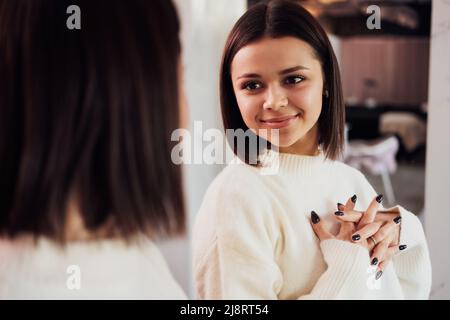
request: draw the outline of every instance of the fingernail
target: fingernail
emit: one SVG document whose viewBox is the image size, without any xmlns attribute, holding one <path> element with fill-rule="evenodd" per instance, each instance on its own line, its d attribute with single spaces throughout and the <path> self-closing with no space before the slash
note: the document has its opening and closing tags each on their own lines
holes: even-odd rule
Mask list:
<svg viewBox="0 0 450 320">
<path fill-rule="evenodd" d="M 375 279 L 377 280 L 382 276 L 383 272 L 383 270 L 382 272 L 381 270 L 377 272 L 376 275 Z"/>
<path fill-rule="evenodd" d="M 313 224 L 318 224 L 316 223 L 320 222 L 320 219 L 316 212 L 312 211 L 311 212 L 311 220 Z"/>
<path fill-rule="evenodd" d="M 353 241 L 359 241 L 361 238 L 359 234 L 355 234 L 357 235 L 353 235 L 352 238 Z"/>
<path fill-rule="evenodd" d="M 354 203 L 356 203 L 357 199 L 356 193 L 355 196 L 354 194 L 351 198 L 351 201 Z"/>
<path fill-rule="evenodd" d="M 402 219 L 401 216 L 399 216 L 395 218 L 394 219 L 393 221 L 397 224 L 399 224 L 400 223 Z"/>
<path fill-rule="evenodd" d="M 345 214 L 341 211 L 336 211 L 335 214 L 337 216 L 342 216 Z"/>
<path fill-rule="evenodd" d="M 341 209 L 344 205 L 340 203 L 337 203 L 337 209 L 340 210 L 341 210 Z"/>
<path fill-rule="evenodd" d="M 376 257 L 371 261 L 371 265 L 372 265 L 374 266 L 378 264 L 378 260 Z"/>
<path fill-rule="evenodd" d="M 379 203 L 381 203 L 383 198 L 383 196 L 384 195 L 380 194 L 376 197 L 376 201 Z"/>
<path fill-rule="evenodd" d="M 400 245 L 399 247 L 399 251 L 400 249 L 401 251 L 406 249 L 407 247 L 407 245 Z"/>
</svg>

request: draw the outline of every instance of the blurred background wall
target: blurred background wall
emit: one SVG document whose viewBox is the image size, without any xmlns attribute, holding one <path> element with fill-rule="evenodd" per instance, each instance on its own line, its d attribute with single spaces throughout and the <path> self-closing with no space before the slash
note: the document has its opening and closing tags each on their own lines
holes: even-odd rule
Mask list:
<svg viewBox="0 0 450 320">
<path fill-rule="evenodd" d="M 430 60 L 429 91 L 429 107 L 427 147 L 427 152 L 425 214 L 425 223 L 426 233 L 431 253 L 433 272 L 433 285 L 431 299 L 450 299 L 450 184 L 450 58 L 450 2 L 443 0 L 433 0 L 432 5 L 432 26 Z"/>
<path fill-rule="evenodd" d="M 210 128 L 223 128 L 221 122 L 219 96 L 219 73 L 222 51 L 229 32 L 236 21 L 246 11 L 246 0 L 175 0 L 182 25 L 182 34 L 183 56 L 185 67 L 185 86 L 189 108 L 189 130 L 193 137 L 192 143 L 199 145 L 203 144 L 201 136 L 194 136 L 193 121 L 202 121 L 203 130 Z M 200 206 L 204 194 L 210 183 L 222 167 L 218 165 L 196 164 L 184 166 L 188 222 L 189 230 L 194 217 Z M 190 298 L 194 298 L 193 283 L 190 276 L 191 272 L 190 249 L 189 241 L 190 229 L 184 238 L 162 243 L 160 246 L 174 275 Z"/>
</svg>

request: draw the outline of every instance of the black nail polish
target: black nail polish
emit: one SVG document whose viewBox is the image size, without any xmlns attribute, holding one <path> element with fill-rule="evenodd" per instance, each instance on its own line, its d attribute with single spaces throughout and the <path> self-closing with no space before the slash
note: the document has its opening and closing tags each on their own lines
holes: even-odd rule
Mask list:
<svg viewBox="0 0 450 320">
<path fill-rule="evenodd" d="M 383 195 L 381 194 L 376 197 L 376 201 L 379 203 L 381 203 L 383 199 Z"/>
<path fill-rule="evenodd" d="M 377 272 L 376 275 L 375 279 L 377 280 L 382 276 L 383 272 L 383 270 L 382 272 L 381 270 Z"/>
<path fill-rule="evenodd" d="M 353 241 L 359 241 L 361 238 L 359 234 L 355 234 L 357 235 L 353 235 L 352 238 Z"/>
<path fill-rule="evenodd" d="M 311 220 L 313 224 L 318 224 L 316 223 L 320 222 L 320 219 L 316 212 L 312 211 L 311 212 Z"/>
<path fill-rule="evenodd" d="M 351 201 L 354 203 L 356 203 L 357 199 L 357 197 L 358 196 L 354 195 L 351 197 Z"/>
<path fill-rule="evenodd" d="M 340 208 L 344 206 L 344 205 L 340 203 L 337 203 L 337 209 L 340 210 L 342 209 Z"/>
<path fill-rule="evenodd" d="M 400 249 L 401 251 L 406 249 L 407 247 L 407 245 L 400 245 L 399 247 L 399 251 Z"/>
<path fill-rule="evenodd" d="M 399 216 L 395 218 L 394 219 L 393 221 L 397 224 L 399 224 L 400 223 L 402 219 L 401 216 Z"/>
<path fill-rule="evenodd" d="M 378 264 L 378 260 L 376 257 L 371 261 L 371 265 L 372 265 L 374 266 Z"/>
<path fill-rule="evenodd" d="M 337 216 L 342 216 L 345 214 L 341 211 L 336 211 L 335 214 Z"/>
</svg>

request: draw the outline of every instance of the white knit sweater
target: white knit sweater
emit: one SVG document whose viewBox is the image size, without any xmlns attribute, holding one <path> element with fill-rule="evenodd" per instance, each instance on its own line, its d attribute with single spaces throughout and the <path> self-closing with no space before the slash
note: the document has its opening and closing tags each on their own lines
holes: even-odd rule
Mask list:
<svg viewBox="0 0 450 320">
<path fill-rule="evenodd" d="M 355 210 L 365 210 L 376 193 L 360 172 L 340 162 L 326 160 L 322 153 L 318 156 L 304 156 L 279 153 L 279 172 L 273 175 L 261 175 L 261 169 L 239 162 L 227 166 L 216 178 L 207 191 L 195 223 L 193 235 L 193 264 L 197 297 L 203 299 L 427 299 L 430 293 L 431 279 L 431 267 L 427 245 L 421 223 L 417 217 L 400 206 L 394 207 L 402 216 L 400 243 L 409 246 L 406 250 L 399 252 L 387 266 L 380 280 L 375 280 L 375 270 L 370 265 L 369 252 L 360 245 L 333 239 L 320 242 L 314 233 L 310 224 L 310 213 L 313 209 L 336 232 L 339 225 L 334 215 L 338 201 L 343 203 L 355 193 L 358 197 Z"/>
<path fill-rule="evenodd" d="M 176 283 L 156 245 L 145 237 L 137 237 L 134 243 L 127 245 L 122 240 L 109 240 L 69 243 L 67 247 L 63 250 L 48 239 L 40 238 L 35 246 L 30 237 L 22 237 L 15 240 L 0 239 L 0 299 L 176 299 L 187 299 L 180 286 Z"/>
</svg>

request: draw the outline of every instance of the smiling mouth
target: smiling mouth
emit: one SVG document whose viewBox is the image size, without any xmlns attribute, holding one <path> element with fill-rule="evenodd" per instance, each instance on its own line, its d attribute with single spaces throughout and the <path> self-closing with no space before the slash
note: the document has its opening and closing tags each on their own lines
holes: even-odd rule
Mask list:
<svg viewBox="0 0 450 320">
<path fill-rule="evenodd" d="M 286 116 L 274 118 L 266 119 L 261 119 L 261 122 L 280 122 L 294 118 L 298 116 L 300 114 L 295 114 L 297 115 Z"/>
<path fill-rule="evenodd" d="M 261 119 L 260 122 L 264 124 L 266 126 L 272 128 L 277 128 L 277 129 L 285 127 L 291 124 L 292 121 L 298 118 L 301 114 L 302 113 L 297 113 L 299 114 L 293 115 L 280 117 L 265 119 Z"/>
<path fill-rule="evenodd" d="M 280 129 L 288 126 L 298 118 L 301 114 L 301 112 L 294 115 L 265 119 L 261 119 L 260 121 L 263 127 L 266 127 L 272 129 Z"/>
</svg>

